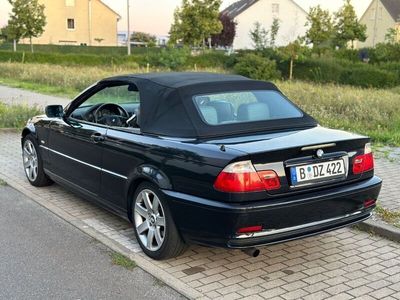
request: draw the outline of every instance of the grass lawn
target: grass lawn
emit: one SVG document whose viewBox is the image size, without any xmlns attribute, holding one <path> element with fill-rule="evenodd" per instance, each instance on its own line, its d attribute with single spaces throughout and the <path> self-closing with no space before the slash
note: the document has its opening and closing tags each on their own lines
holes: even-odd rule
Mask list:
<svg viewBox="0 0 400 300">
<path fill-rule="evenodd" d="M 390 145 L 400 146 L 400 88 L 387 90 L 379 89 L 367 89 L 327 84 L 314 84 L 296 81 L 290 82 L 275 82 L 288 97 L 318 120 L 322 125 L 334 128 L 347 130 L 371 136 L 374 142 Z M 119 67 L 70 67 L 54 65 L 7 63 L 0 63 L 0 83 L 45 93 L 65 96 L 71 98 L 89 85 L 102 78 L 119 74 L 146 72 L 146 70 L 138 68 L 134 69 Z M 0 106 L 0 127 L 5 123 L 10 124 L 10 120 L 2 121 L 3 115 Z M 207 69 L 206 71 L 224 72 L 223 70 L 215 69 Z M 159 69 L 154 69 L 150 71 L 164 71 Z"/>
</svg>

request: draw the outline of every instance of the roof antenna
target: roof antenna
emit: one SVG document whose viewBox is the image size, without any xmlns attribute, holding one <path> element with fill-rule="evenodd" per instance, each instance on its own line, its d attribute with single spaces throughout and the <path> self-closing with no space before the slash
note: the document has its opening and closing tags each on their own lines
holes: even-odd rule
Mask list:
<svg viewBox="0 0 400 300">
<path fill-rule="evenodd" d="M 223 152 L 227 151 L 226 150 L 225 145 L 220 145 L 220 150 Z"/>
</svg>

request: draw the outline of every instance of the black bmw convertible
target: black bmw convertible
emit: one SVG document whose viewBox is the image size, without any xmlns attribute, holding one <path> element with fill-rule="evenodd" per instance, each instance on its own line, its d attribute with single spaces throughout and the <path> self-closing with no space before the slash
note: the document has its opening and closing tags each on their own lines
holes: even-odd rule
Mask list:
<svg viewBox="0 0 400 300">
<path fill-rule="evenodd" d="M 382 182 L 374 173 L 374 163 L 369 137 L 321 127 L 312 117 L 295 105 L 272 83 L 252 80 L 240 76 L 203 73 L 158 73 L 114 77 L 101 80 L 84 91 L 65 107 L 55 105 L 46 107 L 46 115 L 33 117 L 22 131 L 23 164 L 28 181 L 35 186 L 44 186 L 56 182 L 132 222 L 137 239 L 144 252 L 153 259 L 164 259 L 180 255 L 188 244 L 194 243 L 203 245 L 241 249 L 254 256 L 258 253 L 257 246 L 273 244 L 322 233 L 362 221 L 369 218 L 375 206 Z"/>
</svg>

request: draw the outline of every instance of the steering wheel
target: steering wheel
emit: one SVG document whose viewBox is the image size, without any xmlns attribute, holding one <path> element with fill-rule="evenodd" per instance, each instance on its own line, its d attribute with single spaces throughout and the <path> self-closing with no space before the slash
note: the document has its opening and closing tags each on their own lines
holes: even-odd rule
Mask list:
<svg viewBox="0 0 400 300">
<path fill-rule="evenodd" d="M 124 108 L 117 104 L 111 103 L 105 103 L 96 108 L 93 114 L 95 123 L 104 124 L 110 126 L 114 126 L 121 127 L 126 125 L 126 120 L 130 118 L 128 113 Z M 108 113 L 103 113 L 106 112 Z"/>
</svg>

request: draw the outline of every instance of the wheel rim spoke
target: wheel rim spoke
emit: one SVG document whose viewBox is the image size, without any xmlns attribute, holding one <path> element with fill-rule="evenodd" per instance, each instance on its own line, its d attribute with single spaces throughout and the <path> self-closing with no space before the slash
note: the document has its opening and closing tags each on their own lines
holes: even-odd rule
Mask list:
<svg viewBox="0 0 400 300">
<path fill-rule="evenodd" d="M 153 248 L 152 246 L 154 237 L 155 233 L 154 235 L 154 231 L 153 229 L 149 229 L 147 236 L 147 248 L 151 250 Z"/>
<path fill-rule="evenodd" d="M 32 180 L 34 180 L 33 171 L 34 173 L 33 168 L 31 165 L 29 168 L 29 178 Z"/>
<path fill-rule="evenodd" d="M 159 226 L 160 226 L 164 227 L 165 225 L 165 218 L 163 217 L 157 217 L 156 221 L 156 225 Z"/>
<path fill-rule="evenodd" d="M 24 155 L 28 156 L 32 153 L 29 153 L 29 149 L 28 151 L 27 146 L 25 146 L 24 149 Z"/>
<path fill-rule="evenodd" d="M 135 211 L 142 217 L 147 219 L 148 213 L 147 209 L 143 208 L 139 203 L 136 203 L 135 207 Z"/>
<path fill-rule="evenodd" d="M 159 201 L 158 197 L 154 196 L 152 205 L 152 209 L 154 213 L 158 213 L 159 203 Z"/>
<path fill-rule="evenodd" d="M 160 246 L 162 244 L 163 240 L 163 238 L 161 236 L 160 230 L 158 227 L 155 231 L 155 237 L 157 245 L 158 246 Z"/>
<path fill-rule="evenodd" d="M 28 168 L 30 165 L 29 159 L 25 158 L 24 157 L 24 162 L 23 163 L 25 168 Z"/>
<path fill-rule="evenodd" d="M 137 230 L 139 234 L 142 234 L 144 232 L 149 229 L 149 228 L 147 220 L 145 221 L 137 227 Z"/>
<path fill-rule="evenodd" d="M 148 211 L 152 211 L 152 207 L 149 195 L 149 193 L 148 193 L 144 191 L 143 193 L 142 191 L 142 195 L 143 201 Z"/>
</svg>

